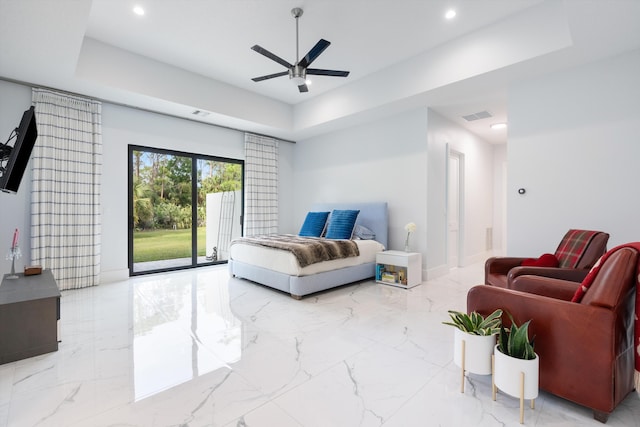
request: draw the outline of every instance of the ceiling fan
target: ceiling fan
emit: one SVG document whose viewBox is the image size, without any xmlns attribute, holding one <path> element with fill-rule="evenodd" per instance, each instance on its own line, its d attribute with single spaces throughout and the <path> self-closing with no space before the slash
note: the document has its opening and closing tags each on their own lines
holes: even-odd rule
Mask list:
<svg viewBox="0 0 640 427">
<path fill-rule="evenodd" d="M 300 92 L 308 92 L 306 80 L 306 75 L 319 75 L 341 77 L 347 77 L 350 71 L 343 71 L 307 68 L 330 44 L 328 40 L 320 39 L 312 49 L 300 61 L 299 56 L 299 45 L 298 20 L 303 13 L 302 8 L 293 8 L 291 12 L 296 21 L 296 63 L 292 64 L 279 57 L 258 45 L 254 45 L 251 49 L 276 62 L 286 67 L 288 71 L 280 72 L 251 79 L 256 82 L 287 75 L 297 85 Z"/>
</svg>

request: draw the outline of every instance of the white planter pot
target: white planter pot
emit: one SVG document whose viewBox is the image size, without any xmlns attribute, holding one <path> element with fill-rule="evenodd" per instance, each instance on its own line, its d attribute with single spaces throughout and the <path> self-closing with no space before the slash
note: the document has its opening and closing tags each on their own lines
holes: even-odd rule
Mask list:
<svg viewBox="0 0 640 427">
<path fill-rule="evenodd" d="M 494 384 L 500 390 L 512 396 L 527 399 L 534 399 L 538 396 L 539 382 L 539 357 L 536 355 L 535 359 L 527 360 L 519 359 L 503 354 L 496 344 L 494 353 L 495 359 Z M 521 381 L 521 372 L 524 372 L 524 388 L 522 388 Z M 524 396 L 520 395 L 524 389 Z"/>
<path fill-rule="evenodd" d="M 454 363 L 468 372 L 481 375 L 487 375 L 491 374 L 491 359 L 496 343 L 496 335 L 486 336 L 473 335 L 455 328 L 454 337 Z M 465 348 L 464 357 L 464 366 L 463 368 L 462 340 Z"/>
</svg>

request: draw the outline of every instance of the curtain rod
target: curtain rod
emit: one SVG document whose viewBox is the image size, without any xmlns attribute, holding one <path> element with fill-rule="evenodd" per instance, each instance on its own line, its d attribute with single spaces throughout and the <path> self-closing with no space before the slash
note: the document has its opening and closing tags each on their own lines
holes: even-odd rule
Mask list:
<svg viewBox="0 0 640 427">
<path fill-rule="evenodd" d="M 74 92 L 59 89 L 47 86 L 39 85 L 32 83 L 4 77 L 0 76 L 0 80 L 29 87 L 31 88 L 52 90 L 55 91 L 72 96 L 87 97 L 101 102 L 133 109 L 140 111 L 147 112 L 194 122 L 219 128 L 257 135 L 275 139 L 281 141 L 295 144 L 295 141 L 284 139 L 270 135 L 258 133 L 252 131 L 200 121 L 192 118 L 178 116 L 173 114 L 156 111 L 146 108 L 139 107 L 123 103 L 111 101 L 96 97 Z"/>
</svg>

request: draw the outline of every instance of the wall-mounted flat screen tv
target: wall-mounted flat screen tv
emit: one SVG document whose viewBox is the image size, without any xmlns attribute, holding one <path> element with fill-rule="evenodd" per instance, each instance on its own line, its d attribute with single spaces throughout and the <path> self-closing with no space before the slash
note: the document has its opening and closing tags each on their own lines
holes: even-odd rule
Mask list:
<svg viewBox="0 0 640 427">
<path fill-rule="evenodd" d="M 34 107 L 33 106 L 24 112 L 21 121 L 19 125 L 10 136 L 8 141 L 4 145 L 0 145 L 0 191 L 11 193 L 17 192 L 28 163 L 30 156 L 38 135 L 37 130 Z M 12 148 L 7 144 L 15 137 L 15 141 Z"/>
</svg>

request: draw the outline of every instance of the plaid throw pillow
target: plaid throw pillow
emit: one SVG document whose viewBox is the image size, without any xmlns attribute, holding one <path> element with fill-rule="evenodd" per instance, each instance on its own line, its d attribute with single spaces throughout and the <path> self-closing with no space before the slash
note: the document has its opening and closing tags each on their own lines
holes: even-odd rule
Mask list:
<svg viewBox="0 0 640 427">
<path fill-rule="evenodd" d="M 559 262 L 559 268 L 576 268 L 585 250 L 588 246 L 594 236 L 599 233 L 598 231 L 582 230 L 575 230 L 571 229 L 566 234 L 557 249 L 555 255 Z"/>
</svg>

